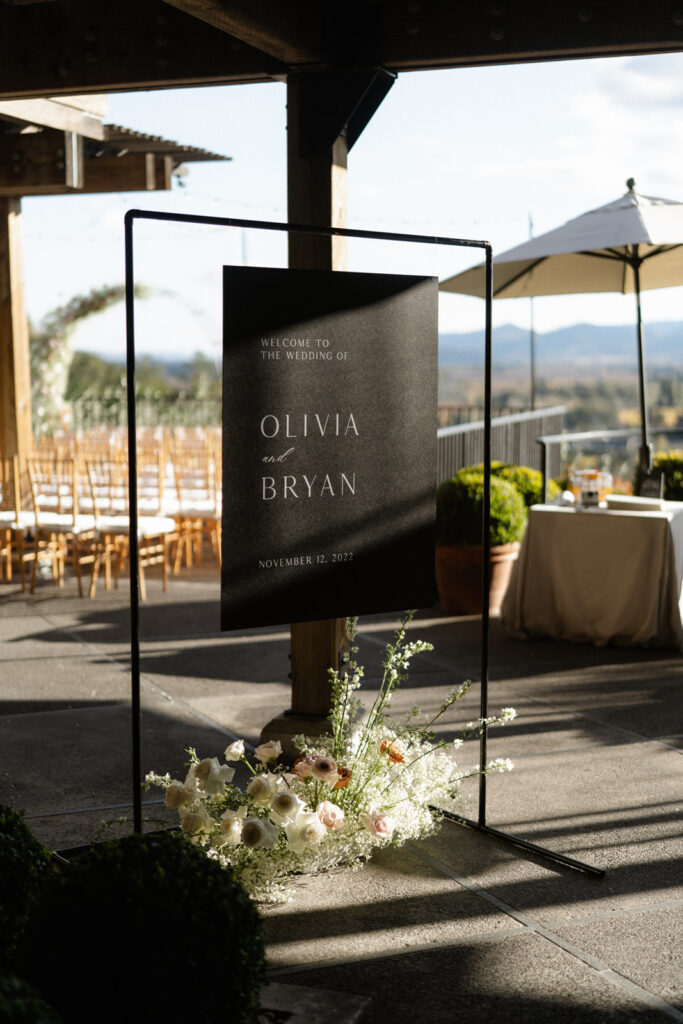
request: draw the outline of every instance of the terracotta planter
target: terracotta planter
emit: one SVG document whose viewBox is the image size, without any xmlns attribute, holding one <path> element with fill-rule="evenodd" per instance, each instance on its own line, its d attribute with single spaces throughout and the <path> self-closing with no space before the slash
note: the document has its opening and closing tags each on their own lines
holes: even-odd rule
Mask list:
<svg viewBox="0 0 683 1024">
<path fill-rule="evenodd" d="M 441 609 L 452 614 L 479 614 L 482 610 L 482 548 L 436 545 L 436 579 Z M 514 562 L 518 556 L 520 546 L 519 542 L 491 547 L 489 612 L 498 614 L 508 585 Z"/>
</svg>

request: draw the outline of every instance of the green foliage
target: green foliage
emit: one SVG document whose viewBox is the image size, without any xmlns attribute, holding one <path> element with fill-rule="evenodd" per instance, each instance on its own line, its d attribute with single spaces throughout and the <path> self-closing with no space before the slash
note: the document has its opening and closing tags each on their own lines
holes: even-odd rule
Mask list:
<svg viewBox="0 0 683 1024">
<path fill-rule="evenodd" d="M 48 1005 L 34 988 L 27 982 L 13 975 L 2 975 L 0 979 L 0 1024 L 62 1024 L 62 1019 L 53 1008 Z"/>
<path fill-rule="evenodd" d="M 187 366 L 187 373 L 190 396 L 203 400 L 207 399 L 220 401 L 222 397 L 222 376 L 220 368 L 216 366 L 215 362 L 200 352 L 196 352 L 192 360 Z"/>
<path fill-rule="evenodd" d="M 85 352 L 76 352 L 73 356 L 69 370 L 65 395 L 66 401 L 72 401 L 81 397 L 88 392 L 100 393 L 109 389 L 116 389 L 125 399 L 125 368 L 122 364 L 109 362 L 94 354 Z"/>
<path fill-rule="evenodd" d="M 222 377 L 220 364 L 197 351 L 190 361 L 167 362 L 144 356 L 136 361 L 137 418 L 140 425 L 192 426 L 219 423 L 222 394 Z M 88 429 L 93 427 L 125 425 L 127 416 L 125 365 L 108 362 L 92 354 L 78 352 L 73 355 L 65 397 L 72 403 L 73 423 L 77 429 Z"/>
<path fill-rule="evenodd" d="M 441 484 L 437 493 L 437 542 L 443 544 L 467 545 L 476 546 L 481 545 L 481 530 L 484 487 L 484 473 L 474 468 L 465 468 L 457 473 L 452 479 Z M 524 500 L 514 485 L 508 481 L 492 475 L 491 480 L 491 504 L 490 541 L 492 545 L 500 545 L 521 540 L 526 524 L 527 514 Z"/>
<path fill-rule="evenodd" d="M 245 1024 L 255 1019 L 264 971 L 264 950 L 261 920 L 254 904 L 229 872 L 177 833 L 169 832 L 113 840 L 94 847 L 64 870 L 32 916 L 22 949 L 21 966 L 24 974 L 71 1024 L 117 1024 L 129 1020 L 223 1024 L 227 1019 Z"/>
<path fill-rule="evenodd" d="M 87 317 L 101 312 L 123 300 L 125 296 L 124 285 L 106 285 L 74 297 L 68 303 L 49 312 L 38 327 L 30 326 L 30 356 L 33 427 L 35 435 L 50 434 L 61 427 L 68 426 L 68 412 L 65 401 L 65 395 L 73 353 L 70 346 L 70 337 L 76 325 Z M 139 286 L 134 293 L 140 298 L 148 293 L 143 286 Z"/>
<path fill-rule="evenodd" d="M 683 501 L 683 450 L 673 450 L 668 452 L 661 452 L 654 454 L 652 462 L 653 469 L 662 473 L 664 478 L 664 499 L 674 501 Z M 634 493 L 639 494 L 642 477 L 641 467 L 637 465 L 634 480 Z"/>
<path fill-rule="evenodd" d="M 542 503 L 544 499 L 543 492 L 543 477 L 541 471 L 525 466 L 496 461 L 491 463 L 491 470 L 492 474 L 513 484 L 521 495 L 527 508 L 534 504 Z M 551 478 L 548 482 L 548 500 L 553 502 L 560 492 L 560 486 Z M 483 473 L 483 463 L 471 468 Z"/>
<path fill-rule="evenodd" d="M 543 477 L 540 471 L 529 467 L 516 465 L 505 465 L 496 471 L 496 475 L 514 484 L 528 508 L 532 505 L 542 503 L 544 499 L 543 490 Z M 553 501 L 561 491 L 555 481 L 551 479 L 548 483 L 548 500 Z"/>
<path fill-rule="evenodd" d="M 6 967 L 12 962 L 18 943 L 27 923 L 32 908 L 55 871 L 52 855 L 35 838 L 26 825 L 20 812 L 0 804 L 0 968 Z"/>
</svg>

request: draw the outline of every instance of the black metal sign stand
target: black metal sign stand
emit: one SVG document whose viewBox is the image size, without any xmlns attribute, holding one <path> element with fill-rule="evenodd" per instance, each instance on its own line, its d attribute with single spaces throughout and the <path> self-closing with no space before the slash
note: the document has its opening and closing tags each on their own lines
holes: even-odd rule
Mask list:
<svg viewBox="0 0 683 1024">
<path fill-rule="evenodd" d="M 142 833 L 142 794 L 139 611 L 138 525 L 135 372 L 134 254 L 133 229 L 135 220 L 149 220 L 319 235 L 408 243 L 484 249 L 486 264 L 485 329 L 485 398 L 483 519 L 482 524 L 483 568 L 482 584 L 483 592 L 481 647 L 480 715 L 484 721 L 488 716 L 489 583 L 491 466 L 491 404 L 493 261 L 492 246 L 487 242 L 478 240 L 363 230 L 140 210 L 128 210 L 124 219 L 125 243 L 126 362 L 129 463 L 130 577 L 132 760 L 134 832 Z M 449 819 L 505 840 L 516 846 L 574 869 L 598 876 L 605 875 L 601 870 L 488 826 L 486 822 L 486 774 L 479 774 L 479 809 L 477 822 L 448 812 Z M 483 727 L 480 742 L 480 765 L 486 765 L 487 749 L 487 726 Z"/>
</svg>

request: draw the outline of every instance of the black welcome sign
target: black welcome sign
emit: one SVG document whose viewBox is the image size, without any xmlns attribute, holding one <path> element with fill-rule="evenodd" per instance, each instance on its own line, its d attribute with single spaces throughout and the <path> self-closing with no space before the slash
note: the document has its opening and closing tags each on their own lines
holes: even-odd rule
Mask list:
<svg viewBox="0 0 683 1024">
<path fill-rule="evenodd" d="M 223 629 L 321 619 L 429 606 L 434 602 L 434 530 L 436 463 L 437 339 L 437 278 L 430 277 L 260 268 L 224 267 L 223 486 L 221 615 Z"/>
</svg>

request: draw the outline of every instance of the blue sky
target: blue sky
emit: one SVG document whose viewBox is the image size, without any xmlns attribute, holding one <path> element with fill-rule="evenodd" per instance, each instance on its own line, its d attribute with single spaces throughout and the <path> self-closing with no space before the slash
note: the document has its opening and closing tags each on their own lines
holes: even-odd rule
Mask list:
<svg viewBox="0 0 683 1024">
<path fill-rule="evenodd" d="M 530 219 L 537 234 L 623 194 L 627 177 L 634 177 L 640 192 L 683 200 L 683 54 L 402 74 L 349 156 L 349 227 L 487 239 L 498 253 L 528 238 Z M 123 215 L 129 207 L 286 221 L 286 88 L 281 82 L 255 85 L 110 95 L 108 121 L 231 156 L 231 162 L 190 164 L 187 178 L 171 192 L 24 199 L 23 205 L 28 316 L 36 321 L 51 308 L 96 285 L 123 281 Z M 183 355 L 198 349 L 220 353 L 220 267 L 225 263 L 285 265 L 284 238 L 268 233 L 136 222 L 136 274 L 156 295 L 140 304 L 138 334 L 140 351 Z M 356 242 L 350 246 L 349 269 L 435 274 L 443 278 L 478 261 L 477 251 Z M 534 300 L 534 323 L 539 332 L 576 322 L 633 323 L 633 297 L 602 295 Z M 124 353 L 121 309 L 94 318 L 75 333 L 74 346 L 112 355 Z M 441 331 L 472 331 L 483 324 L 483 302 L 474 298 L 442 295 L 440 318 Z M 681 319 L 683 287 L 646 293 L 642 301 L 645 321 Z M 523 299 L 494 303 L 494 322 L 529 325 L 529 303 Z"/>
</svg>

